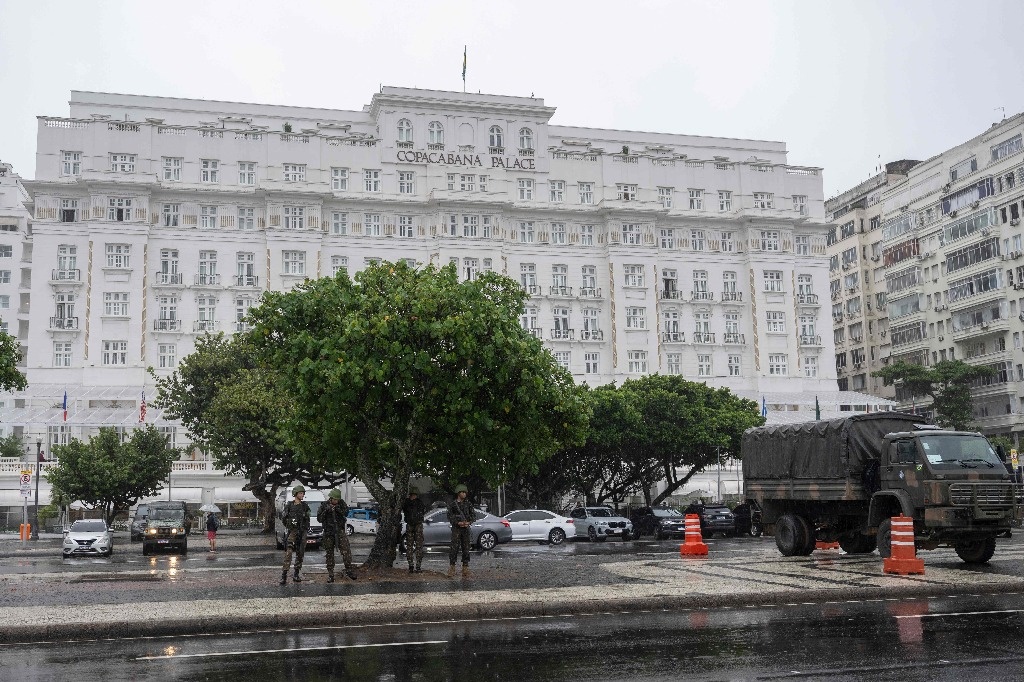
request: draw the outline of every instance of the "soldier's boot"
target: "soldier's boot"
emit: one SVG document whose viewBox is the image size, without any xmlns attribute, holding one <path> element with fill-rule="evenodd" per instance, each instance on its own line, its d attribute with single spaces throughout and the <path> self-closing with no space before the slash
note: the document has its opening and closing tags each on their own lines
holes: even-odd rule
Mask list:
<svg viewBox="0 0 1024 682">
<path fill-rule="evenodd" d="M 280 581 L 279 584 L 284 586 L 287 582 L 287 570 L 284 570 L 281 575 Z"/>
<path fill-rule="evenodd" d="M 415 566 L 415 572 L 417 573 L 421 573 L 422 571 L 422 569 L 419 563 L 417 562 Z"/>
<path fill-rule="evenodd" d="M 415 567 L 413 563 L 410 563 L 408 569 L 410 574 L 415 572 Z"/>
<path fill-rule="evenodd" d="M 455 565 L 451 563 L 447 573 L 447 577 L 450 578 L 454 578 L 455 576 Z"/>
<path fill-rule="evenodd" d="M 468 564 L 463 564 L 462 567 L 462 578 L 466 578 L 470 576 L 469 568 Z"/>
<path fill-rule="evenodd" d="M 328 572 L 328 578 L 326 582 L 331 583 L 335 582 L 335 578 L 334 571 L 333 569 L 329 569 Z"/>
<path fill-rule="evenodd" d="M 348 567 L 345 571 L 345 575 L 352 580 L 356 580 L 357 576 L 354 570 Z"/>
<path fill-rule="evenodd" d="M 295 568 L 293 574 L 293 582 L 297 583 L 302 582 L 302 578 L 300 574 L 300 570 L 297 568 Z"/>
</svg>

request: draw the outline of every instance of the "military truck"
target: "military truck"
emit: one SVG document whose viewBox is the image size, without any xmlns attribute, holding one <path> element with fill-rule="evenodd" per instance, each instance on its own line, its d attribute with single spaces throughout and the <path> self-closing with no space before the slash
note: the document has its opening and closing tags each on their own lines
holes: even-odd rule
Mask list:
<svg viewBox="0 0 1024 682">
<path fill-rule="evenodd" d="M 148 555 L 159 549 L 172 549 L 184 554 L 188 552 L 187 537 L 191 529 L 191 522 L 188 515 L 185 501 L 156 501 L 148 503 L 149 513 L 142 539 L 142 549 L 143 555 Z"/>
<path fill-rule="evenodd" d="M 883 557 L 889 556 L 891 545 L 891 517 L 902 514 L 914 518 L 915 544 L 920 550 L 949 546 L 967 563 L 986 563 L 994 554 L 997 535 L 1007 533 L 1020 519 L 1024 504 L 1020 486 L 1013 483 L 999 456 L 982 434 L 942 430 L 916 415 L 889 412 L 865 414 L 838 419 L 747 429 L 741 442 L 745 495 L 756 519 L 774 536 L 780 552 L 785 556 L 808 555 L 814 550 L 816 540 L 838 541 L 842 549 L 851 554 L 870 553 L 877 547 Z"/>
</svg>

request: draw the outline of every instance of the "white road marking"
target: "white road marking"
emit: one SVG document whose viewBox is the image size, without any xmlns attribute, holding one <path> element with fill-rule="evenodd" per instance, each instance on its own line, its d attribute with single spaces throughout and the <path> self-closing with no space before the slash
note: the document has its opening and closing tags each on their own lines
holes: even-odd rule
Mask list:
<svg viewBox="0 0 1024 682">
<path fill-rule="evenodd" d="M 893 617 L 900 619 L 907 618 L 936 618 L 958 616 L 985 615 L 994 614 L 1009 614 L 1024 613 L 1024 609 L 1009 609 L 1005 610 L 994 610 L 984 611 L 934 613 L 914 615 L 898 615 Z"/>
<path fill-rule="evenodd" d="M 448 640 L 435 640 L 419 642 L 402 642 L 371 644 L 361 644 L 330 646 L 289 648 L 281 649 L 216 652 L 193 654 L 178 654 L 136 657 L 136 661 L 151 660 L 197 658 L 234 656 L 258 654 L 288 653 L 310 651 L 321 651 L 364 648 L 384 647 L 417 646 L 446 644 Z"/>
</svg>

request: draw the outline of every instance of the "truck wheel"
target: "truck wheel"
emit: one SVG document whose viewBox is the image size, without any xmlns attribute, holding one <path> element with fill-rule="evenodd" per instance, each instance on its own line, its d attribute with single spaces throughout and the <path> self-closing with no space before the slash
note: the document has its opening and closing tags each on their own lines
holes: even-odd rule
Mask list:
<svg viewBox="0 0 1024 682">
<path fill-rule="evenodd" d="M 876 538 L 879 556 L 884 559 L 891 557 L 891 520 L 886 517 L 879 525 Z"/>
<path fill-rule="evenodd" d="M 958 556 L 965 562 L 971 564 L 979 564 L 986 563 L 993 557 L 996 546 L 996 541 L 994 537 L 989 537 L 984 539 L 959 543 L 955 546 L 955 550 Z"/>
<path fill-rule="evenodd" d="M 803 524 L 806 529 L 806 536 L 805 544 L 801 553 L 802 556 L 808 556 L 812 554 L 816 547 L 816 528 L 805 517 L 797 516 L 797 519 Z"/>
<path fill-rule="evenodd" d="M 788 513 L 781 516 L 778 520 L 775 527 L 775 534 L 776 544 L 783 556 L 790 556 L 803 555 L 808 543 L 809 530 L 806 522 L 802 517 Z"/>
</svg>

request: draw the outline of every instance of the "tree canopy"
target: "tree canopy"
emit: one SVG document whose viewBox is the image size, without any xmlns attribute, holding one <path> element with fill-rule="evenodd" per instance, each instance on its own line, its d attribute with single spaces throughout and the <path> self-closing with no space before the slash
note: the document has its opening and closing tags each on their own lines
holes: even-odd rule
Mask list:
<svg viewBox="0 0 1024 682">
<path fill-rule="evenodd" d="M 973 420 L 973 403 L 971 395 L 971 386 L 977 380 L 991 376 L 994 372 L 990 367 L 970 365 L 960 360 L 946 360 L 927 367 L 898 360 L 872 375 L 881 377 L 887 385 L 899 382 L 914 397 L 931 397 L 937 425 L 958 430 L 968 430 Z"/>
<path fill-rule="evenodd" d="M 6 391 L 23 390 L 27 387 L 27 380 L 24 374 L 18 369 L 17 365 L 21 358 L 20 348 L 17 339 L 5 332 L 0 331 L 0 390 Z"/>
<path fill-rule="evenodd" d="M 152 424 L 134 429 L 123 444 L 117 431 L 111 427 L 101 428 L 99 433 L 86 443 L 74 437 L 69 444 L 54 446 L 54 453 L 58 458 L 58 463 L 47 470 L 46 476 L 54 491 L 54 497 L 60 496 L 69 501 L 78 500 L 92 508 L 101 508 L 109 525 L 118 511 L 127 510 L 140 499 L 154 495 L 162 489 L 178 453 L 167 445 L 167 439 Z"/>
<path fill-rule="evenodd" d="M 569 373 L 518 322 L 526 294 L 516 281 L 490 272 L 473 281 L 460 281 L 454 267 L 414 269 L 403 262 L 372 265 L 351 278 L 345 273 L 304 283 L 291 292 L 270 292 L 253 312 L 253 341 L 266 363 L 276 368 L 282 380 L 277 386 L 295 402 L 282 425 L 296 448 L 326 470 L 353 470 L 381 505 L 381 528 L 367 564 L 388 567 L 395 554 L 390 534 L 412 472 L 449 482 L 475 475 L 495 485 L 513 471 L 531 470 L 561 447 L 583 439 L 588 407 Z M 390 478 L 394 487 L 388 491 L 380 482 Z"/>
<path fill-rule="evenodd" d="M 274 497 L 279 487 L 297 481 L 310 485 L 334 485 L 347 479 L 345 474 L 326 473 L 299 458 L 295 449 L 289 446 L 279 428 L 291 407 L 289 396 L 276 388 L 276 377 L 271 366 L 259 367 L 248 334 L 238 334 L 227 340 L 223 334 L 207 335 L 198 338 L 194 352 L 182 360 L 171 375 L 157 381 L 158 403 L 170 418 L 180 419 L 191 435 L 194 443 L 211 452 L 218 467 L 247 478 L 245 488 L 262 502 L 265 532 L 273 532 L 275 525 Z"/>
</svg>

